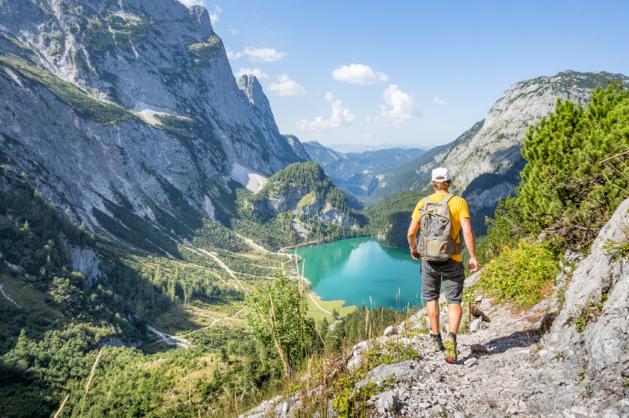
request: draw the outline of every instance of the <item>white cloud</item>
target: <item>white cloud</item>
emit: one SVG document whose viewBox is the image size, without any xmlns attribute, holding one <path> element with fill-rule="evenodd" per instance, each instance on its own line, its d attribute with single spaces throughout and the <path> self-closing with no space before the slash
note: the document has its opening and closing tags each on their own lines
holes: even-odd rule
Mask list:
<svg viewBox="0 0 629 418">
<path fill-rule="evenodd" d="M 281 74 L 273 84 L 269 85 L 268 90 L 273 93 L 279 96 L 299 96 L 307 94 L 305 88 L 298 83 L 291 79 L 285 74 Z"/>
<path fill-rule="evenodd" d="M 433 104 L 442 106 L 447 104 L 448 103 L 444 100 L 438 97 L 434 97 L 432 102 Z"/>
<path fill-rule="evenodd" d="M 235 28 L 230 26 L 229 29 L 231 34 L 234 35 L 238 35 L 239 33 L 239 31 Z"/>
<path fill-rule="evenodd" d="M 418 106 L 414 102 L 414 98 L 409 94 L 399 89 L 398 85 L 392 84 L 387 87 L 383 94 L 384 105 L 381 107 L 381 111 L 378 117 L 379 120 L 386 124 L 394 126 L 400 126 L 406 122 L 409 118 L 421 116 Z"/>
<path fill-rule="evenodd" d="M 330 101 L 332 101 L 333 97 L 333 93 L 330 91 L 326 91 L 324 95 L 325 100 L 329 102 Z"/>
<path fill-rule="evenodd" d="M 241 58 L 243 54 L 240 52 L 233 51 L 228 48 L 227 48 L 226 52 L 229 60 L 236 60 Z"/>
<path fill-rule="evenodd" d="M 351 64 L 349 65 L 344 65 L 332 71 L 332 76 L 335 80 L 345 82 L 351 84 L 368 85 L 373 84 L 379 81 L 384 82 L 388 82 L 388 76 L 382 72 L 376 72 L 370 66 L 363 64 Z"/>
<path fill-rule="evenodd" d="M 212 25 L 216 25 L 220 20 L 220 13 L 222 13 L 222 9 L 219 5 L 215 5 L 213 9 L 209 12 L 210 19 Z"/>
<path fill-rule="evenodd" d="M 256 48 L 247 46 L 242 52 L 247 58 L 253 61 L 258 61 L 273 62 L 281 60 L 287 53 L 279 51 L 274 48 Z"/>
<path fill-rule="evenodd" d="M 258 80 L 262 80 L 269 79 L 269 75 L 262 70 L 258 68 L 240 68 L 237 73 L 235 77 L 239 78 L 243 75 L 254 75 Z"/>
<path fill-rule="evenodd" d="M 318 116 L 314 119 L 309 121 L 307 120 L 303 120 L 296 125 L 302 131 L 316 131 L 334 128 L 341 126 L 344 123 L 350 122 L 354 120 L 354 116 L 349 108 L 345 107 L 342 102 L 343 101 L 337 99 L 332 104 L 331 113 L 329 118 L 325 118 L 322 116 Z"/>
<path fill-rule="evenodd" d="M 256 48 L 248 46 L 246 47 L 240 52 L 227 49 L 227 55 L 230 60 L 241 59 L 239 58 L 245 57 L 252 61 L 256 61 L 273 62 L 278 61 L 285 57 L 287 54 L 284 52 L 279 51 L 274 48 Z"/>
</svg>

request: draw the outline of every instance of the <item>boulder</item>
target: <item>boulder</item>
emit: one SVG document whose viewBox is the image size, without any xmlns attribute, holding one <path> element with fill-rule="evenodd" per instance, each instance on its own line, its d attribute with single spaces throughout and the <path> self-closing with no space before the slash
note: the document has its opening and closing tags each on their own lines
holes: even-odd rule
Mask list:
<svg viewBox="0 0 629 418">
<path fill-rule="evenodd" d="M 482 329 L 482 318 L 478 317 L 480 318 L 476 318 L 470 322 L 469 327 L 469 331 L 472 332 L 476 332 Z"/>
<path fill-rule="evenodd" d="M 356 383 L 355 387 L 359 389 L 370 382 L 377 384 L 381 384 L 387 379 L 393 377 L 396 382 L 405 381 L 410 381 L 418 378 L 422 375 L 421 368 L 418 362 L 411 360 L 393 364 L 385 364 L 378 366 L 370 371 L 365 378 Z"/>
<path fill-rule="evenodd" d="M 392 390 L 388 390 L 373 397 L 367 402 L 373 405 L 379 413 L 391 412 L 395 412 L 399 410 L 401 406 L 401 404 L 399 400 Z"/>
</svg>

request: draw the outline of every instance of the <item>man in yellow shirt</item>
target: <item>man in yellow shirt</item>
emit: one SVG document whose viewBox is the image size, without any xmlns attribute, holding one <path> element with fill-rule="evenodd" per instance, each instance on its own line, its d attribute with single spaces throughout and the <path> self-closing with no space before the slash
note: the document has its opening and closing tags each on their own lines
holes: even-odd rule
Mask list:
<svg viewBox="0 0 629 418">
<path fill-rule="evenodd" d="M 475 238 L 471 227 L 470 216 L 467 202 L 462 197 L 450 195 L 448 192 L 451 182 L 447 168 L 440 167 L 432 170 L 432 185 L 435 192 L 427 197 L 419 200 L 413 212 L 407 235 L 411 256 L 415 260 L 422 258 L 421 270 L 422 274 L 422 298 L 426 303 L 426 309 L 431 328 L 431 336 L 437 350 L 441 351 L 445 350 L 446 361 L 454 364 L 457 360 L 456 336 L 462 315 L 461 302 L 462 298 L 464 278 L 464 271 L 462 259 L 461 231 L 470 256 L 469 267 L 472 272 L 477 271 L 479 266 L 476 256 Z M 427 200 L 431 203 L 437 203 L 447 199 L 444 203 L 448 206 L 450 218 L 451 238 L 450 245 L 442 246 L 448 251 L 446 261 L 428 261 L 425 254 L 420 254 L 416 239 L 419 230 L 421 238 L 420 222 Z M 448 304 L 448 317 L 449 333 L 443 341 L 439 329 L 439 309 L 438 302 L 442 285 Z"/>
</svg>

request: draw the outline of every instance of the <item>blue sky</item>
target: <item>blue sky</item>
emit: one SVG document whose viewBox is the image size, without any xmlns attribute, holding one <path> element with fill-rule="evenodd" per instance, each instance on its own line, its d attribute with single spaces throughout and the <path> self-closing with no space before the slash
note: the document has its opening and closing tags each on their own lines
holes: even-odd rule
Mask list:
<svg viewBox="0 0 629 418">
<path fill-rule="evenodd" d="M 241 71 L 257 73 L 271 103 L 278 125 L 283 133 L 293 133 L 304 140 L 317 140 L 325 144 L 395 145 L 400 144 L 427 147 L 451 141 L 485 115 L 491 106 L 512 83 L 541 75 L 551 75 L 563 70 L 622 72 L 629 75 L 629 1 L 443 1 L 426 2 L 250 0 L 220 1 L 205 0 L 217 33 L 224 41 L 234 73 Z"/>
</svg>

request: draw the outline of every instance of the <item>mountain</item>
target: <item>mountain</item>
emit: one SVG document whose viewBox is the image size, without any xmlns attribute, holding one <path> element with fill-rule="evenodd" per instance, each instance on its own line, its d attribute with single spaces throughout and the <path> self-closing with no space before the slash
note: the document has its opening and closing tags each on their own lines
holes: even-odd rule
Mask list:
<svg viewBox="0 0 629 418">
<path fill-rule="evenodd" d="M 137 248 L 173 254 L 176 240 L 190 237 L 206 217 L 226 222 L 233 212 L 235 197 L 233 191 L 239 184 L 258 191 L 265 178 L 291 163 L 303 160 L 278 131 L 269 103 L 255 77 L 245 76 L 235 81 L 222 42 L 213 30 L 207 10 L 198 6 L 186 6 L 176 0 L 84 1 L 48 1 L 2 2 L 0 10 L 0 90 L 3 110 L 0 114 L 0 158 L 3 163 L 24 174 L 45 198 L 73 219 L 101 235 Z"/>
<path fill-rule="evenodd" d="M 236 229 L 263 242 L 270 248 L 294 244 L 300 241 L 355 234 L 364 223 L 363 217 L 352 210 L 352 201 L 340 190 L 332 182 L 317 163 L 311 161 L 302 163 L 294 163 L 270 177 L 261 190 L 255 194 L 241 191 L 238 202 L 239 216 L 234 222 Z"/>
<path fill-rule="evenodd" d="M 307 152 L 303 144 L 296 136 L 292 135 L 284 135 L 287 141 L 293 150 L 295 154 L 304 160 L 311 160 L 310 156 Z"/>
<path fill-rule="evenodd" d="M 357 197 L 362 198 L 369 196 L 375 190 L 382 172 L 399 166 L 414 159 L 423 153 L 423 150 L 415 148 L 395 148 L 346 153 L 340 152 L 316 142 L 306 142 L 302 144 L 310 158 L 320 164 L 338 187 L 347 192 Z"/>
<path fill-rule="evenodd" d="M 389 214 L 393 212 L 408 214 L 419 197 L 430 192 L 430 171 L 437 166 L 449 167 L 453 180 L 453 192 L 462 194 L 468 201 L 473 215 L 473 225 L 476 232 L 482 234 L 485 230 L 485 216 L 492 216 L 498 201 L 512 194 L 519 181 L 519 174 L 524 164 L 520 151 L 528 129 L 553 110 L 558 99 L 568 100 L 579 105 L 586 105 L 594 88 L 618 82 L 629 86 L 629 79 L 626 75 L 603 72 L 587 73 L 565 71 L 552 76 L 539 77 L 513 84 L 492 107 L 483 121 L 478 122 L 452 142 L 429 151 L 415 160 L 397 168 L 384 172 L 371 198 L 374 202 L 401 192 L 411 192 L 416 197 L 407 199 L 395 198 L 396 202 L 406 201 L 404 207 L 394 207 L 387 201 L 379 203 L 375 211 Z M 395 222 L 383 220 L 386 216 L 374 225 L 374 233 L 379 236 L 391 236 L 390 230 Z M 395 240 L 399 245 L 404 240 Z"/>
<path fill-rule="evenodd" d="M 429 185 L 430 181 L 431 170 L 458 144 L 467 144 L 476 135 L 483 125 L 483 120 L 475 124 L 456 139 L 453 142 L 435 147 L 430 149 L 415 159 L 397 167 L 390 168 L 380 174 L 380 180 L 370 196 L 370 201 L 376 202 L 402 191 L 416 190 L 420 190 Z"/>
<path fill-rule="evenodd" d="M 310 240 L 356 235 L 364 221 L 350 210 L 346 198 L 314 163 L 298 164 L 309 158 L 298 141 L 279 134 L 269 102 L 254 76 L 234 78 L 222 42 L 213 30 L 207 9 L 173 0 L 69 0 L 0 0 L 0 416 L 84 415 L 78 388 L 91 381 L 93 395 L 103 393 L 117 404 L 87 401 L 88 415 L 101 416 L 132 410 L 138 415 L 185 415 L 171 408 L 186 396 L 190 383 L 205 405 L 202 415 L 213 415 L 228 391 L 243 388 L 236 381 L 254 382 L 250 389 L 257 393 L 275 372 L 259 359 L 273 354 L 259 351 L 242 319 L 245 296 L 281 272 L 293 275 L 293 257 L 269 250 Z M 158 365 L 149 395 L 137 394 L 138 382 L 128 374 L 144 373 L 146 363 Z M 154 389 L 168 386 L 170 395 Z M 192 350 L 171 350 L 192 345 Z"/>
</svg>

